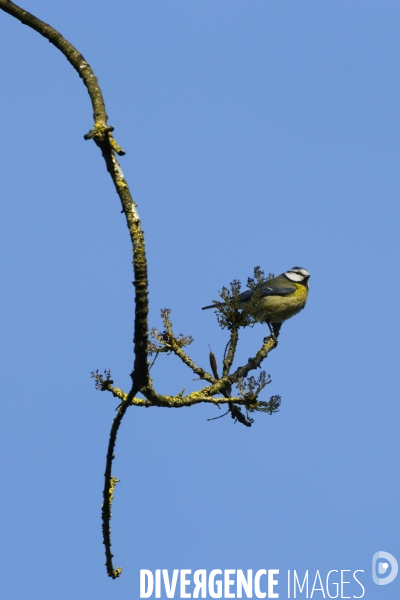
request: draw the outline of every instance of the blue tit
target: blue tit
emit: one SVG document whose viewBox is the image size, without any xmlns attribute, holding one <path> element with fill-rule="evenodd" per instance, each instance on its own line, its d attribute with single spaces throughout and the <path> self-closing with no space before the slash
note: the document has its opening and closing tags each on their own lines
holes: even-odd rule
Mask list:
<svg viewBox="0 0 400 600">
<path fill-rule="evenodd" d="M 256 322 L 263 322 L 267 323 L 274 337 L 278 336 L 282 323 L 302 310 L 305 306 L 307 299 L 309 289 L 308 282 L 310 275 L 306 269 L 299 267 L 293 267 L 293 268 L 278 276 L 268 280 L 263 283 L 261 288 L 259 301 L 255 305 L 250 314 Z M 239 295 L 238 300 L 238 306 L 241 310 L 246 307 L 254 295 L 254 290 L 247 290 Z M 203 308 L 204 309 L 216 308 L 214 304 Z"/>
</svg>

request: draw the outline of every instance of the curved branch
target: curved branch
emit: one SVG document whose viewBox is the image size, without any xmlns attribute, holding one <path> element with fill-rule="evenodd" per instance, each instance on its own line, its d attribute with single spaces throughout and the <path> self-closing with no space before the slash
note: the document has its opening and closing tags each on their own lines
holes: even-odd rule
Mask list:
<svg viewBox="0 0 400 600">
<path fill-rule="evenodd" d="M 0 0 L 0 8 L 23 23 L 36 31 L 51 42 L 55 47 L 61 51 L 82 79 L 91 99 L 93 109 L 94 127 L 84 138 L 93 139 L 100 148 L 120 199 L 130 234 L 133 250 L 133 259 L 135 279 L 135 330 L 134 341 L 135 361 L 132 376 L 139 388 L 146 384 L 148 375 L 147 352 L 148 326 L 148 290 L 147 265 L 143 232 L 138 214 L 126 181 L 114 153 L 124 154 L 124 151 L 120 148 L 111 135 L 113 128 L 107 125 L 108 118 L 102 93 L 94 72 L 81 53 L 56 30 L 9 0 Z"/>
<path fill-rule="evenodd" d="M 147 348 L 148 344 L 148 289 L 147 266 L 143 233 L 139 217 L 125 178 L 114 154 L 124 155 L 124 151 L 118 145 L 111 134 L 114 129 L 106 124 L 108 119 L 102 93 L 93 71 L 80 52 L 56 30 L 9 0 L 0 0 L 0 8 L 39 33 L 61 51 L 83 80 L 90 97 L 93 109 L 94 126 L 84 139 L 93 139 L 100 149 L 120 199 L 132 242 L 133 256 L 135 295 L 134 364 L 132 374 L 132 390 L 128 397 L 129 401 L 141 387 L 147 384 L 148 376 Z M 121 569 L 114 569 L 112 563 L 110 532 L 111 505 L 116 481 L 112 476 L 111 470 L 117 433 L 123 417 L 131 402 L 126 401 L 120 408 L 111 428 L 106 465 L 104 490 L 103 517 L 103 531 L 108 574 L 114 578 L 119 576 Z"/>
<path fill-rule="evenodd" d="M 83 80 L 91 99 L 93 107 L 93 116 L 95 124 L 106 126 L 108 118 L 106 112 L 104 100 L 96 78 L 90 66 L 85 60 L 82 54 L 63 37 L 59 32 L 30 13 L 21 8 L 9 0 L 0 0 L 0 8 L 26 25 L 33 29 L 49 40 L 53 45 L 61 51 Z"/>
<path fill-rule="evenodd" d="M 102 93 L 93 71 L 82 55 L 56 30 L 9 0 L 0 0 L 0 9 L 16 18 L 42 35 L 61 51 L 82 79 L 91 99 L 93 110 L 94 126 L 84 138 L 93 140 L 100 149 L 122 205 L 131 239 L 133 255 L 135 298 L 134 353 L 131 390 L 128 395 L 119 388 L 113 386 L 110 376 L 94 376 L 103 391 L 108 390 L 121 401 L 111 428 L 106 461 L 102 514 L 103 540 L 105 547 L 107 572 L 110 577 L 115 578 L 121 574 L 121 568 L 114 569 L 111 550 L 110 525 L 112 502 L 116 484 L 118 480 L 112 476 L 112 466 L 117 435 L 123 418 L 129 406 L 162 406 L 174 408 L 193 405 L 204 402 L 216 405 L 223 403 L 245 405 L 249 411 L 260 410 L 271 414 L 278 409 L 280 401 L 273 397 L 269 403 L 257 401 L 254 393 L 251 398 L 243 397 L 230 397 L 230 386 L 246 376 L 248 372 L 259 367 L 270 351 L 276 347 L 277 342 L 272 336 L 266 339 L 254 358 L 250 358 L 246 364 L 230 374 L 238 339 L 238 326 L 248 324 L 248 315 L 242 313 L 236 328 L 232 330 L 229 351 L 224 363 L 223 375 L 221 379 L 214 378 L 206 371 L 195 364 L 176 341 L 171 332 L 171 349 L 192 371 L 211 384 L 196 392 L 183 396 L 183 392 L 174 397 L 158 395 L 154 389 L 149 375 L 148 352 L 149 345 L 148 320 L 148 287 L 147 266 L 144 237 L 136 205 L 133 200 L 127 183 L 115 155 L 124 155 L 123 151 L 112 136 L 113 128 L 106 123 L 108 119 Z M 236 292 L 236 304 L 233 308 L 237 313 L 237 281 L 234 285 Z M 139 392 L 145 396 L 145 401 L 134 396 Z M 214 397 L 219 394 L 224 394 L 224 398 Z"/>
</svg>

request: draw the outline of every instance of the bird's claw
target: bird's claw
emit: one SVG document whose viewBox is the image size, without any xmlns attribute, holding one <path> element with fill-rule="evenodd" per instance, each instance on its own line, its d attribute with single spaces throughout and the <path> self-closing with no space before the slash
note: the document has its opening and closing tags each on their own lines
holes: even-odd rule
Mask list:
<svg viewBox="0 0 400 600">
<path fill-rule="evenodd" d="M 268 340 L 272 338 L 275 343 L 275 346 L 279 345 L 278 344 L 278 340 L 276 336 L 272 331 L 270 335 L 265 337 L 263 341 L 264 344 L 267 343 Z"/>
</svg>

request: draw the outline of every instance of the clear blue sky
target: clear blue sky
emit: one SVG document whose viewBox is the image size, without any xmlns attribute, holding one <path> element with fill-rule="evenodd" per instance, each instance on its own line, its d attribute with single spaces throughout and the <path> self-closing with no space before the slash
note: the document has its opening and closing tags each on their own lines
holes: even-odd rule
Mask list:
<svg viewBox="0 0 400 600">
<path fill-rule="evenodd" d="M 227 338 L 212 313 L 199 310 L 235 277 L 244 283 L 256 265 L 277 274 L 297 264 L 311 271 L 310 294 L 306 310 L 283 326 L 279 346 L 264 363 L 273 380 L 263 395 L 282 394 L 281 412 L 272 416 L 259 414 L 250 430 L 226 418 L 207 423 L 219 411 L 207 405 L 185 409 L 129 409 L 119 434 L 113 473 L 121 480 L 116 489 L 112 524 L 115 565 L 124 567 L 119 581 L 106 578 L 100 516 L 106 447 L 116 404 L 112 396 L 95 391 L 89 372 L 110 367 L 115 383 L 128 390 L 132 363 L 133 288 L 130 243 L 121 208 L 97 147 L 82 137 L 92 126 L 92 108 L 82 83 L 60 52 L 34 32 L 0 11 L 0 60 L 2 133 L 0 194 L 1 344 L 1 597 L 6 600 L 139 599 L 139 569 L 280 569 L 280 597 L 286 598 L 286 569 L 325 573 L 332 569 L 360 570 L 367 600 L 399 598 L 400 576 L 387 587 L 372 584 L 371 555 L 383 549 L 400 559 L 399 476 L 399 135 L 399 2 L 391 1 L 168 0 L 103 2 L 26 0 L 24 7 L 61 31 L 82 53 L 99 78 L 116 138 L 127 152 L 121 164 L 139 208 L 146 237 L 150 282 L 150 325 L 160 327 L 159 308 L 171 307 L 175 330 L 195 337 L 189 353 L 207 368 L 209 343 L 220 361 Z M 159 356 L 153 376 L 161 394 L 199 388 L 189 372 L 175 357 Z M 266 332 L 261 325 L 243 334 L 236 365 L 254 354 Z"/>
</svg>

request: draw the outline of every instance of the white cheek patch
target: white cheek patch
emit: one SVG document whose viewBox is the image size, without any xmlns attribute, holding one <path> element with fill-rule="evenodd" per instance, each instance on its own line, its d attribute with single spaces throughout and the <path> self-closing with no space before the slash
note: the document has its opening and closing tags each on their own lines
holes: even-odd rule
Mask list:
<svg viewBox="0 0 400 600">
<path fill-rule="evenodd" d="M 304 281 L 305 277 L 303 274 L 296 272 L 289 271 L 285 273 L 285 274 L 288 279 L 294 282 L 300 282 Z"/>
<path fill-rule="evenodd" d="M 310 277 L 310 273 L 305 269 L 304 268 L 300 268 L 299 270 L 298 268 L 298 272 L 302 274 L 305 277 Z"/>
</svg>

